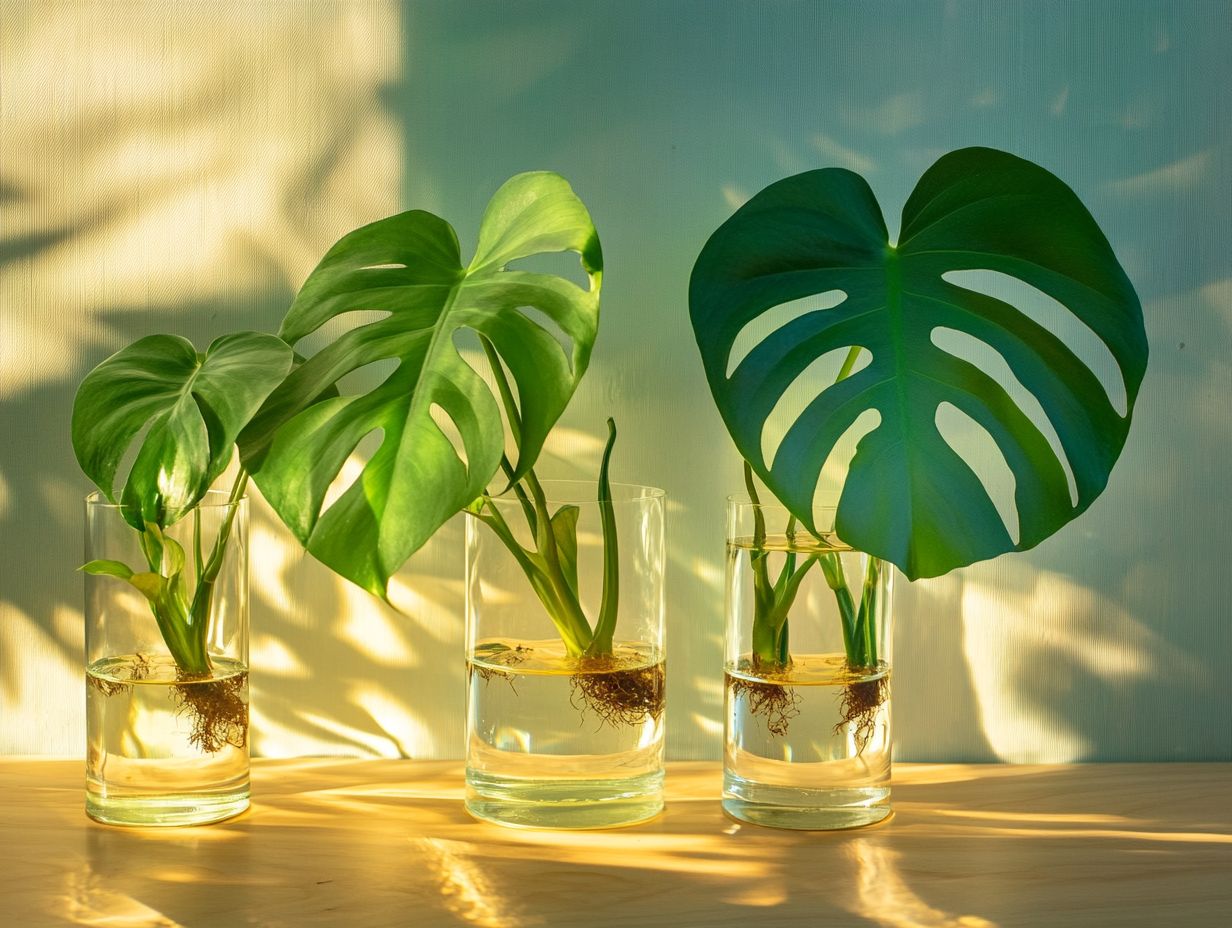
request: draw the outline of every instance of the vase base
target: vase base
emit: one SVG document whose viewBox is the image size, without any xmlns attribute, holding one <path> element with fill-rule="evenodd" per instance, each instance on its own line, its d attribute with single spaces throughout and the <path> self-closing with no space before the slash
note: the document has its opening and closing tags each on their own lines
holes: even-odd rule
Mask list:
<svg viewBox="0 0 1232 928">
<path fill-rule="evenodd" d="M 243 791 L 221 795 L 188 794 L 184 795 L 108 798 L 87 793 L 86 813 L 91 819 L 109 825 L 149 827 L 172 827 L 210 824 L 234 817 L 249 808 L 249 793 L 246 785 Z"/>
<path fill-rule="evenodd" d="M 722 806 L 727 814 L 741 821 L 762 826 L 796 830 L 837 830 L 863 827 L 883 821 L 891 814 L 890 791 L 889 785 L 826 789 L 804 789 L 776 786 L 753 782 L 728 774 L 725 778 Z"/>
<path fill-rule="evenodd" d="M 663 773 L 659 771 L 636 777 L 575 780 L 540 780 L 498 776 L 468 769 L 466 807 L 470 814 L 482 820 L 513 827 L 559 829 L 603 829 L 635 824 L 656 817 L 663 809 Z"/>
</svg>

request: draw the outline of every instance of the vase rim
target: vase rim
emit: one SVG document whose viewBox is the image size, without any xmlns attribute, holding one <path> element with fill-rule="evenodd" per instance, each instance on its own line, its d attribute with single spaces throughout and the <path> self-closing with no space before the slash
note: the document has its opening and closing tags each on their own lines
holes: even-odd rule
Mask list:
<svg viewBox="0 0 1232 928">
<path fill-rule="evenodd" d="M 247 492 L 241 495 L 238 500 L 232 501 L 228 491 L 213 489 L 206 491 L 201 499 L 191 508 L 208 509 L 224 509 L 230 506 L 235 502 L 246 502 L 249 498 Z M 85 504 L 90 507 L 119 510 L 125 507 L 120 503 L 115 503 L 108 500 L 100 490 L 96 489 L 88 493 L 84 498 Z"/>
<path fill-rule="evenodd" d="M 548 478 L 539 481 L 545 492 L 546 502 L 562 504 L 588 504 L 597 505 L 597 481 L 580 479 L 560 479 Z M 664 499 L 667 493 L 661 488 L 633 483 L 611 482 L 612 500 L 617 505 Z M 500 495 L 491 497 L 492 501 L 499 504 L 520 504 L 511 487 Z"/>
<path fill-rule="evenodd" d="M 726 502 L 733 506 L 744 506 L 766 510 L 776 510 L 788 513 L 788 508 L 776 500 L 768 502 L 753 502 L 746 493 L 734 493 L 726 496 Z M 816 505 L 811 508 L 814 513 L 827 513 L 834 514 L 837 510 L 837 504 L 829 505 Z"/>
</svg>

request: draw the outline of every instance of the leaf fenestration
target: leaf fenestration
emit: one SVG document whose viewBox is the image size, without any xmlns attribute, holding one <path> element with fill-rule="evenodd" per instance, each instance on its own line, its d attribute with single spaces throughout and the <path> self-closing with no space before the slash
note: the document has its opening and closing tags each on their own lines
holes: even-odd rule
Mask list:
<svg viewBox="0 0 1232 928">
<path fill-rule="evenodd" d="M 362 309 L 384 312 L 383 318 L 353 328 L 301 364 L 274 394 L 241 441 L 242 456 L 266 499 L 312 554 L 341 575 L 384 598 L 389 577 L 448 519 L 482 495 L 500 466 L 505 434 L 501 407 L 482 377 L 460 353 L 459 338 L 475 332 L 496 352 L 517 389 L 518 415 L 510 424 L 518 454 L 509 483 L 524 477 L 586 370 L 597 329 L 602 262 L 597 235 L 584 205 L 560 176 L 541 171 L 514 176 L 495 193 L 485 213 L 474 258 L 463 266 L 456 235 L 447 222 L 425 211 L 407 211 L 352 231 L 334 245 L 305 282 L 283 322 L 281 337 L 293 344 L 337 316 Z M 506 269 L 510 262 L 541 253 L 576 251 L 589 281 L 589 290 L 557 276 Z M 378 430 L 383 439 L 354 482 L 327 507 L 325 495 L 362 439 Z M 396 369 L 368 392 L 341 396 L 326 395 L 348 373 L 387 359 L 398 361 Z M 525 306 L 543 314 L 569 338 L 568 352 L 548 329 L 520 309 Z M 462 447 L 456 447 L 433 418 L 434 407 L 452 421 Z"/>
<path fill-rule="evenodd" d="M 837 534 L 854 547 L 894 563 L 911 578 L 933 576 L 1008 551 L 1032 548 L 1083 512 L 1101 492 L 1125 441 L 1149 353 L 1139 299 L 1098 225 L 1073 191 L 1048 171 L 1017 156 L 987 148 L 968 148 L 945 155 L 923 175 L 904 207 L 899 242 L 892 246 L 873 192 L 859 175 L 838 168 L 809 171 L 772 184 L 741 207 L 708 241 L 695 264 L 690 285 L 690 314 L 712 394 L 740 453 L 785 506 L 810 529 L 819 474 L 836 442 L 865 410 L 876 409 L 881 423 L 860 440 L 843 486 L 836 518 Z M 1119 416 L 1098 378 L 1059 337 L 1004 301 L 947 282 L 945 272 L 986 269 L 1017 277 L 1064 305 L 1108 347 L 1124 378 L 1129 414 Z M 937 431 L 936 411 L 948 402 L 975 420 L 993 438 L 1014 476 L 1020 538 L 1015 543 L 978 477 Z M 954 329 L 979 339 L 1000 353 L 1022 385 L 1038 399 L 1057 435 L 1077 485 L 1078 503 L 1071 503 L 1064 467 L 1044 435 L 998 383 L 974 365 L 934 345 L 930 335 L 937 328 Z M 812 361 L 832 350 L 856 346 L 870 352 L 870 364 L 839 383 L 822 385 L 788 429 L 770 463 L 761 454 L 761 432 L 777 401 Z M 839 305 L 797 316 L 759 342 L 727 376 L 727 363 L 736 339 L 747 324 L 777 305 L 836 289 L 847 295 Z"/>
</svg>

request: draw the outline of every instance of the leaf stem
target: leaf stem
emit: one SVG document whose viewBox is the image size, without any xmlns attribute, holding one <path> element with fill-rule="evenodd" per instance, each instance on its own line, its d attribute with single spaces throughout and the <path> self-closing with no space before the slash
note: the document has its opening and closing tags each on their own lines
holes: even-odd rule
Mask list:
<svg viewBox="0 0 1232 928">
<path fill-rule="evenodd" d="M 214 586 L 224 561 L 235 518 L 248 483 L 248 472 L 242 466 L 238 472 L 230 493 L 223 522 L 219 529 L 210 557 L 198 579 L 189 616 L 189 623 L 208 668 L 209 662 L 206 644 L 209 632 L 209 623 Z"/>
<path fill-rule="evenodd" d="M 521 545 L 491 497 L 485 494 L 471 513 L 491 529 L 517 562 L 559 633 L 568 653 L 574 657 L 582 656 L 591 642 L 592 634 L 588 623 L 557 564 L 558 576 L 552 576 L 552 569 L 540 552 L 528 550 Z"/>
<path fill-rule="evenodd" d="M 619 556 L 616 521 L 609 477 L 610 460 L 617 435 L 614 419 L 608 418 L 609 435 L 602 457 L 598 482 L 598 501 L 602 523 L 603 555 L 604 568 L 599 616 L 596 623 L 594 636 L 587 650 L 587 657 L 609 656 L 612 652 L 615 628 L 619 609 Z"/>
<path fill-rule="evenodd" d="M 815 563 L 819 564 L 827 584 L 834 593 L 840 615 L 846 661 L 850 667 L 875 667 L 878 660 L 878 645 L 875 619 L 880 566 L 876 558 L 868 557 L 858 609 L 851 594 L 838 551 L 813 554 L 797 569 L 795 550 L 787 550 L 777 581 L 772 586 L 769 579 L 765 521 L 751 465 L 744 460 L 744 482 L 753 507 L 754 533 L 750 562 L 754 585 L 753 658 L 756 665 L 767 665 L 772 669 L 786 669 L 791 662 L 788 644 L 788 612 L 795 599 L 805 572 Z M 850 347 L 836 378 L 836 384 L 850 375 L 863 349 L 859 345 Z M 786 530 L 787 541 L 792 541 L 797 519 L 791 515 Z"/>
</svg>

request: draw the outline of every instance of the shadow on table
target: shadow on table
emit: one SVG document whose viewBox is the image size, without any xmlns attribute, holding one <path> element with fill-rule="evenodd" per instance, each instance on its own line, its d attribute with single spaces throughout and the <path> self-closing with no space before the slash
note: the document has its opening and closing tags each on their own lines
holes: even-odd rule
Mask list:
<svg viewBox="0 0 1232 928">
<path fill-rule="evenodd" d="M 1232 862 L 1228 822 L 1211 824 L 1212 811 L 1176 795 L 1167 809 L 1144 807 L 1139 815 L 1111 814 L 1091 810 L 1133 808 L 1130 791 L 1142 801 L 1142 775 L 1133 768 L 912 767 L 896 783 L 896 816 L 889 824 L 845 833 L 792 833 L 744 825 L 722 816 L 718 800 L 719 774 L 712 764 L 673 767 L 667 811 L 649 824 L 608 831 L 556 832 L 506 829 L 472 820 L 462 808 L 462 769 L 458 764 L 313 760 L 267 764 L 259 768 L 254 809 L 220 826 L 159 832 L 90 827 L 85 835 L 84 861 L 64 885 L 63 912 L 76 924 L 192 926 L 245 917 L 250 924 L 466 924 L 504 928 L 537 925 L 676 925 L 811 924 L 878 925 L 890 928 L 978 928 L 1003 924 L 1004 913 L 1068 911 L 1073 904 L 1131 923 L 1144 912 L 1129 895 L 1115 902 L 1092 891 L 1112 860 L 1122 861 L 1121 879 L 1167 880 L 1169 890 L 1189 886 L 1180 904 L 1201 905 L 1215 876 Z"/>
</svg>

